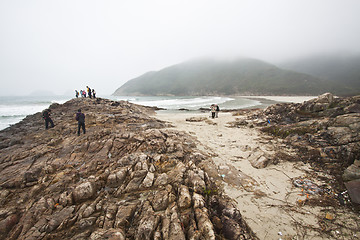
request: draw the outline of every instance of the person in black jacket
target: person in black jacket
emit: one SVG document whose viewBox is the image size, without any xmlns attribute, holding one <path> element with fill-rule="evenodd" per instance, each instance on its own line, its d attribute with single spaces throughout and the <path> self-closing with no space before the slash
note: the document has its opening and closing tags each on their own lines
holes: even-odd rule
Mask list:
<svg viewBox="0 0 360 240">
<path fill-rule="evenodd" d="M 81 109 L 79 109 L 76 115 L 76 119 L 78 122 L 78 130 L 77 132 L 79 137 L 80 135 L 80 128 L 82 128 L 84 134 L 86 133 L 85 126 L 85 116 L 81 111 Z"/>
<path fill-rule="evenodd" d="M 54 124 L 50 116 L 51 112 L 51 110 L 50 109 L 46 109 L 41 113 L 43 114 L 43 118 L 45 121 L 45 129 L 48 129 L 49 127 L 49 122 L 50 124 L 50 128 L 53 128 L 54 126 Z"/>
</svg>

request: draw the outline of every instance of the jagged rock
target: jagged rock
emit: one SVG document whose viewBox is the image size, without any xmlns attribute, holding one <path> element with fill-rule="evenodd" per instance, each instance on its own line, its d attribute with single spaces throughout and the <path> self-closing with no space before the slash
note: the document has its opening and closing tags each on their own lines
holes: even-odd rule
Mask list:
<svg viewBox="0 0 360 240">
<path fill-rule="evenodd" d="M 91 217 L 87 218 L 84 218 L 79 221 L 79 228 L 81 229 L 85 229 L 94 225 L 96 221 L 97 218 L 95 217 Z"/>
<path fill-rule="evenodd" d="M 222 220 L 223 225 L 222 230 L 224 232 L 224 236 L 228 239 L 241 239 L 241 236 L 242 230 L 238 223 L 232 219 L 226 216 L 224 216 Z"/>
<path fill-rule="evenodd" d="M 187 184 L 188 184 L 193 188 L 194 192 L 201 193 L 206 189 L 206 185 L 204 179 L 203 171 L 199 169 L 193 169 L 196 171 L 190 170 L 188 172 L 188 177 L 186 180 Z"/>
<path fill-rule="evenodd" d="M 61 225 L 65 220 L 69 220 L 70 216 L 72 216 L 72 214 L 75 208 L 74 206 L 66 208 L 63 209 L 59 212 L 55 213 L 44 227 L 44 231 L 47 232 L 51 232 L 53 231 Z"/>
<path fill-rule="evenodd" d="M 82 98 L 51 106 L 56 127 L 42 132 L 43 124 L 41 112 L 27 117 L 21 122 L 0 132 L 0 205 L 0 239 L 138 239 L 212 239 L 215 229 L 220 238 L 222 229 L 213 227 L 210 220 L 217 211 L 209 210 L 210 206 L 202 195 L 212 182 L 208 176 L 208 171 L 214 176 L 218 175 L 216 167 L 210 158 L 197 150 L 195 139 L 184 132 L 166 129 L 167 124 L 148 116 L 150 109 L 125 102 L 116 102 L 104 99 L 86 99 Z M 87 134 L 78 136 L 72 127 L 76 122 L 73 115 L 80 107 L 85 114 L 86 118 Z"/>
<path fill-rule="evenodd" d="M 89 240 L 101 240 L 105 239 L 118 240 L 126 240 L 124 232 L 120 229 L 99 229 L 95 231 L 90 235 Z"/>
<path fill-rule="evenodd" d="M 115 173 L 109 174 L 108 178 L 107 179 L 107 185 L 111 187 L 115 187 L 121 185 L 126 177 L 128 172 L 128 169 L 126 168 L 122 168 Z"/>
<path fill-rule="evenodd" d="M 203 196 L 199 194 L 195 193 L 193 193 L 193 202 L 194 208 L 201 208 L 205 207 L 205 200 Z"/>
<path fill-rule="evenodd" d="M 259 151 L 255 151 L 251 153 L 251 154 L 248 158 L 248 159 L 253 167 L 256 168 L 264 168 L 266 167 L 272 163 L 274 163 L 274 161 L 270 155 L 260 150 Z"/>
<path fill-rule="evenodd" d="M 132 172 L 131 177 L 132 178 L 131 180 L 126 187 L 125 192 L 130 192 L 138 190 L 140 185 L 147 174 L 147 171 L 145 170 L 138 170 L 140 171 L 136 171 Z"/>
<path fill-rule="evenodd" d="M 172 187 L 169 185 L 168 189 L 161 190 L 153 192 L 149 198 L 149 200 L 152 204 L 153 207 L 155 211 L 165 210 L 168 206 L 171 200 L 169 194 L 171 193 Z"/>
<path fill-rule="evenodd" d="M 72 205 L 73 201 L 73 193 L 67 194 L 69 193 L 65 192 L 61 194 L 59 198 L 59 203 L 63 206 Z M 82 192 L 83 193 L 76 193 L 79 195 L 75 197 L 78 201 L 80 201 L 84 199 L 86 199 L 86 197 L 80 196 L 80 194 L 84 195 L 86 194 Z M 81 190 L 80 188 L 76 191 L 80 192 L 80 191 L 84 191 L 83 189 Z"/>
<path fill-rule="evenodd" d="M 140 240 L 145 239 L 145 240 L 150 239 L 148 240 L 152 239 L 156 229 L 160 220 L 160 216 L 154 215 L 154 212 L 149 202 L 147 201 L 146 201 L 142 209 L 142 217 L 139 223 L 139 224 L 135 238 L 136 239 Z"/>
<path fill-rule="evenodd" d="M 137 201 L 136 203 L 132 203 L 128 205 L 123 206 L 119 206 L 116 216 L 116 219 L 114 227 L 117 228 L 121 228 L 127 226 L 129 226 L 131 218 L 132 218 L 139 203 Z"/>
<path fill-rule="evenodd" d="M 150 188 L 153 184 L 154 178 L 155 178 L 155 174 L 151 172 L 148 172 L 146 176 L 141 184 L 139 188 L 142 189 L 146 188 Z"/>
<path fill-rule="evenodd" d="M 109 204 L 107 208 L 105 210 L 106 212 L 104 222 L 103 228 L 107 229 L 112 228 L 113 228 L 115 220 L 116 215 L 118 210 L 118 206 L 115 204 Z"/>
<path fill-rule="evenodd" d="M 182 182 L 184 177 L 184 173 L 186 172 L 186 167 L 183 162 L 179 162 L 172 170 L 167 173 L 168 181 L 175 186 L 179 186 Z"/>
<path fill-rule="evenodd" d="M 15 213 L 7 215 L 4 219 L 0 221 L 0 233 L 1 235 L 5 235 L 18 223 L 19 219 L 19 218 L 18 214 L 13 214 Z"/>
<path fill-rule="evenodd" d="M 179 198 L 178 203 L 180 208 L 183 209 L 189 208 L 191 205 L 191 198 L 190 193 L 187 187 L 183 185 L 181 185 L 178 190 L 179 194 Z"/>
<path fill-rule="evenodd" d="M 215 234 L 212 223 L 211 222 L 206 208 L 196 208 L 195 210 L 195 214 L 199 229 L 200 233 L 206 238 L 204 239 L 215 239 Z"/>
<path fill-rule="evenodd" d="M 159 175 L 156 179 L 154 183 L 154 186 L 162 186 L 167 184 L 168 182 L 168 175 L 165 173 L 163 173 Z"/>
<path fill-rule="evenodd" d="M 355 164 L 350 165 L 347 169 L 345 169 L 343 176 L 342 175 L 344 181 L 349 181 L 353 180 L 360 179 L 360 160 L 357 160 L 353 163 Z"/>
<path fill-rule="evenodd" d="M 93 183 L 88 181 L 79 185 L 75 188 L 73 192 L 73 196 L 75 201 L 78 202 L 89 199 L 95 196 L 96 190 Z"/>
</svg>

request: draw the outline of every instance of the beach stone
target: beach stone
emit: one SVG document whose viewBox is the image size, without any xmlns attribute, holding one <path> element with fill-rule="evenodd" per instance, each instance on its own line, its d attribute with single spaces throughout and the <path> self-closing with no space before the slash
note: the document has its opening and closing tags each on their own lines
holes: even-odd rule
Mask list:
<svg viewBox="0 0 360 240">
<path fill-rule="evenodd" d="M 193 211 L 195 211 L 195 214 L 199 229 L 199 230 L 203 236 L 207 239 L 211 239 L 215 240 L 215 234 L 214 230 L 213 225 L 210 220 L 206 208 L 197 208 Z"/>
<path fill-rule="evenodd" d="M 261 151 L 256 151 L 251 153 L 251 154 L 248 158 L 249 161 L 254 168 L 258 168 L 258 169 L 267 167 L 269 165 L 272 163 L 273 163 L 273 161 L 270 155 L 260 150 Z"/>
<path fill-rule="evenodd" d="M 186 118 L 186 121 L 191 122 L 198 122 L 205 121 L 208 119 L 205 117 L 189 117 L 191 118 Z"/>
<path fill-rule="evenodd" d="M 89 240 L 101 240 L 105 239 L 118 240 L 126 240 L 124 232 L 120 229 L 99 229 L 95 231 L 90 235 Z"/>
<path fill-rule="evenodd" d="M 357 160 L 356 163 L 355 163 L 351 165 L 346 169 L 345 170 L 342 177 L 344 181 L 349 181 L 353 180 L 360 179 L 360 171 L 359 160 Z"/>
<path fill-rule="evenodd" d="M 125 226 L 129 226 L 129 225 L 139 203 L 137 201 L 136 203 L 132 203 L 128 205 L 123 206 L 119 206 L 116 216 L 116 218 L 114 226 L 116 228 L 122 228 Z"/>
<path fill-rule="evenodd" d="M 96 190 L 93 183 L 88 181 L 79 185 L 74 189 L 73 194 L 74 200 L 77 202 L 81 202 L 81 201 L 89 199 L 95 196 Z"/>
<path fill-rule="evenodd" d="M 191 198 L 190 193 L 187 187 L 183 185 L 181 185 L 178 190 L 180 195 L 178 202 L 180 209 L 185 209 L 190 207 L 191 205 Z"/>
<path fill-rule="evenodd" d="M 139 188 L 142 189 L 146 188 L 150 188 L 153 184 L 154 178 L 155 178 L 155 174 L 151 172 L 148 172 L 146 176 L 141 184 Z"/>
</svg>

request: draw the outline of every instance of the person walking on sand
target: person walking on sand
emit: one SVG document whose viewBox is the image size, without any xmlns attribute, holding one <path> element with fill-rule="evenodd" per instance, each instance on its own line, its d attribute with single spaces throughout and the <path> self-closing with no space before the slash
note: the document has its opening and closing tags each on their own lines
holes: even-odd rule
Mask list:
<svg viewBox="0 0 360 240">
<path fill-rule="evenodd" d="M 220 110 L 219 106 L 217 104 L 215 105 L 216 107 L 215 117 L 218 118 L 218 114 Z"/>
<path fill-rule="evenodd" d="M 45 129 L 48 129 L 49 127 L 49 122 L 50 124 L 50 128 L 53 128 L 54 126 L 54 124 L 50 116 L 51 112 L 51 110 L 49 109 L 45 109 L 42 114 L 43 114 L 43 118 L 45 121 Z"/>
<path fill-rule="evenodd" d="M 80 128 L 82 128 L 84 134 L 86 133 L 85 126 L 85 116 L 81 111 L 81 109 L 78 109 L 78 112 L 76 114 L 76 119 L 78 122 L 78 129 L 77 133 L 79 137 L 80 135 Z"/>
<path fill-rule="evenodd" d="M 212 104 L 210 110 L 211 108 L 211 116 L 214 120 L 216 112 L 216 108 L 215 104 Z"/>
</svg>

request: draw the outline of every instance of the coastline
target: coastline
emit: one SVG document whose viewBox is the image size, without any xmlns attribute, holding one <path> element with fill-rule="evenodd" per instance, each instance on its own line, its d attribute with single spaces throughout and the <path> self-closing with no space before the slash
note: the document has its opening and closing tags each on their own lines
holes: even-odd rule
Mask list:
<svg viewBox="0 0 360 240">
<path fill-rule="evenodd" d="M 301 239 L 328 239 L 328 236 L 321 233 L 321 219 L 325 219 L 330 216 L 336 216 L 336 222 L 346 225 L 351 226 L 357 217 L 355 213 L 343 208 L 336 208 L 304 205 L 300 204 L 311 198 L 300 189 L 295 187 L 293 181 L 297 179 L 310 179 L 320 186 L 328 183 L 309 176 L 323 176 L 327 178 L 333 178 L 313 169 L 309 163 L 305 164 L 300 161 L 292 162 L 278 156 L 276 163 L 264 168 L 256 168 L 250 163 L 256 158 L 262 156 L 275 156 L 279 150 L 286 155 L 296 157 L 296 151 L 287 145 L 281 139 L 266 135 L 256 127 L 243 126 L 236 128 L 230 128 L 231 123 L 235 121 L 241 122 L 247 117 L 241 114 L 236 116 L 229 112 L 219 112 L 219 118 L 211 119 L 207 112 L 181 112 L 175 113 L 157 112 L 155 117 L 172 125 L 171 129 L 187 133 L 197 138 L 197 147 L 206 154 L 212 157 L 221 176 L 224 193 L 232 198 L 243 217 L 251 228 L 260 239 Z M 274 100 L 258 99 L 269 103 Z M 342 229 L 338 232 L 347 232 L 347 229 Z M 359 228 L 357 233 L 353 235 L 360 234 Z"/>
<path fill-rule="evenodd" d="M 202 236 L 206 239 L 215 239 L 215 232 L 230 239 L 235 235 L 245 239 L 304 239 L 355 238 L 360 235 L 358 213 L 340 205 L 336 198 L 328 199 L 323 195 L 310 195 L 294 184 L 295 180 L 308 180 L 317 186 L 330 186 L 328 181 L 336 181 L 329 173 L 304 162 L 300 155 L 311 157 L 283 139 L 260 131 L 267 124 L 268 117 L 284 123 L 284 128 L 294 126 L 288 122 L 297 119 L 297 108 L 305 106 L 297 104 L 274 104 L 265 111 L 258 109 L 236 112 L 236 116 L 229 112 L 220 112 L 219 118 L 210 119 L 207 112 L 156 113 L 154 108 L 141 106 L 124 101 L 118 102 L 100 98 L 96 99 L 73 99 L 63 104 L 50 105 L 56 123 L 55 127 L 46 131 L 39 113 L 27 116 L 23 121 L 8 129 L 0 132 L 2 141 L 1 148 L 0 200 L 3 204 L 4 213 L 1 221 L 11 221 L 9 227 L 3 231 L 10 236 L 38 236 L 40 229 L 48 229 L 46 235 L 53 238 L 72 239 L 89 239 L 89 235 L 114 234 L 137 236 L 159 234 Z M 357 105 L 352 105 L 358 98 L 340 100 L 332 104 L 332 95 L 325 95 L 315 101 L 306 104 L 306 110 L 317 104 L 328 104 L 340 108 L 331 108 L 331 114 L 338 109 L 348 111 L 339 113 L 340 119 L 356 127 L 358 122 Z M 86 115 L 87 133 L 77 137 L 74 114 L 80 107 Z M 301 142 L 301 135 L 293 135 L 291 140 L 303 146 L 312 148 L 306 143 L 306 139 L 316 140 L 316 136 L 310 132 Z M 124 222 L 123 215 L 132 222 L 116 229 L 111 228 L 115 222 Z M 340 169 L 335 157 L 326 166 Z M 37 226 L 35 231 L 21 230 L 24 225 Z M 342 130 L 335 125 L 329 125 L 335 128 L 324 129 L 329 137 L 332 129 Z M 357 151 L 352 144 L 347 148 L 350 152 Z M 316 123 L 317 121 L 300 121 L 300 124 Z M 321 120 L 333 124 L 334 118 Z M 36 212 L 36 218 L 26 218 Z M 320 143 L 324 146 L 324 139 L 319 138 Z M 167 229 L 172 223 L 177 228 L 172 228 Z M 320 155 L 314 155 L 317 162 Z M 78 226 L 85 226 L 85 232 Z M 49 220 L 60 217 L 58 221 Z"/>
<path fill-rule="evenodd" d="M 265 108 L 273 104 L 279 103 L 285 98 L 279 97 L 281 99 L 271 99 L 271 97 L 263 96 L 215 96 L 211 97 L 207 96 L 179 97 L 132 97 L 134 96 L 121 97 L 107 96 L 108 99 L 114 100 L 118 99 L 128 101 L 132 103 L 148 106 L 163 108 L 170 112 L 178 112 L 178 109 L 182 109 L 195 112 L 200 110 L 198 109 L 202 107 L 204 108 L 210 106 L 213 102 L 218 104 L 222 107 L 220 108 L 229 110 L 234 109 L 240 109 Z M 48 108 L 53 103 L 62 103 L 73 98 L 69 96 L 46 96 L 42 97 L 28 96 L 23 96 L 21 97 L 0 97 L 1 101 L 0 108 L 0 130 L 4 129 L 12 125 L 17 123 L 23 119 L 28 115 L 34 114 Z M 289 97 L 290 101 L 295 97 Z"/>
<path fill-rule="evenodd" d="M 251 154 L 261 151 L 271 154 L 275 148 L 282 146 L 284 147 L 282 143 L 272 139 L 265 139 L 258 130 L 254 129 L 246 128 L 235 129 L 226 127 L 229 122 L 235 121 L 237 117 L 234 116 L 230 113 L 220 113 L 218 118 L 214 120 L 209 119 L 207 113 L 182 113 L 172 114 L 164 113 L 156 114 L 155 118 L 171 123 L 176 131 L 183 131 L 197 138 L 198 142 L 197 147 L 203 151 L 213 159 L 219 171 L 223 177 L 223 185 L 224 193 L 233 199 L 245 220 L 260 239 L 277 239 L 281 237 L 278 233 L 280 232 L 285 236 L 291 236 L 298 235 L 296 227 L 288 224 L 294 219 L 298 220 L 302 218 L 304 214 L 298 214 L 294 212 L 290 214 L 283 212 L 282 207 L 284 202 L 296 201 L 305 197 L 298 198 L 294 195 L 287 199 L 287 193 L 292 191 L 292 184 L 288 177 L 295 178 L 304 175 L 309 169 L 307 165 L 298 164 L 295 169 L 293 164 L 286 162 L 271 167 L 271 169 L 257 169 L 253 168 L 247 159 Z M 212 124 L 204 122 L 188 122 L 187 119 L 193 117 L 207 117 Z M 316 220 L 314 216 L 320 212 L 314 213 L 312 209 L 306 209 L 312 214 L 306 214 L 308 219 L 308 223 L 315 224 Z"/>
</svg>

